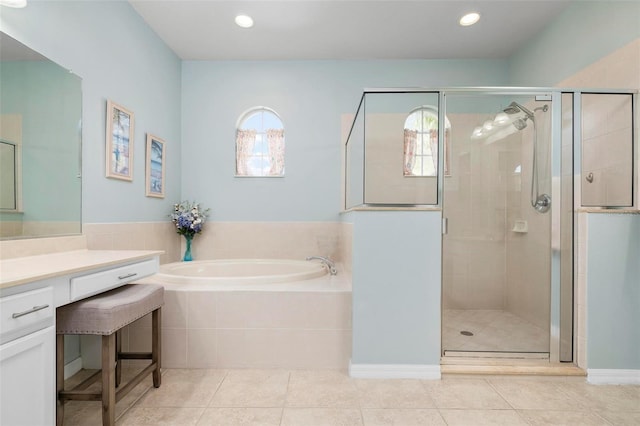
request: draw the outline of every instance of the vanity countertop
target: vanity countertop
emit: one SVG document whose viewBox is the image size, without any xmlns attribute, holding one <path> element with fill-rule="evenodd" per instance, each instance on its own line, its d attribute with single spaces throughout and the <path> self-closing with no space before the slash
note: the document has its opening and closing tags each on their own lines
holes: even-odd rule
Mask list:
<svg viewBox="0 0 640 426">
<path fill-rule="evenodd" d="M 153 250 L 76 250 L 71 251 L 1 260 L 0 265 L 0 289 L 11 287 L 39 280 L 86 271 L 99 268 L 122 264 L 124 262 L 132 262 L 149 258 L 163 254 L 163 251 Z"/>
</svg>

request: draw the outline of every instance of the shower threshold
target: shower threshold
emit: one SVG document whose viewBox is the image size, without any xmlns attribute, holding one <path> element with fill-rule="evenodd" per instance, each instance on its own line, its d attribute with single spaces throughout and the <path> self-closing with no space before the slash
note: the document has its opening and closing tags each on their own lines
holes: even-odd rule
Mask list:
<svg viewBox="0 0 640 426">
<path fill-rule="evenodd" d="M 444 350 L 444 357 L 451 358 L 471 358 L 516 359 L 549 360 L 549 353 L 541 352 L 500 352 L 478 351 L 466 351 Z"/>
</svg>

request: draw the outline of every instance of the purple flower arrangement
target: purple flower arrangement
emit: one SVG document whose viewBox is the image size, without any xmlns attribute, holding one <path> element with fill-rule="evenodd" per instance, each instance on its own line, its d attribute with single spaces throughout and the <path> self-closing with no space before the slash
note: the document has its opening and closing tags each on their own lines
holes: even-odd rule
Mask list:
<svg viewBox="0 0 640 426">
<path fill-rule="evenodd" d="M 176 227 L 176 232 L 187 237 L 191 237 L 201 232 L 210 209 L 201 210 L 199 204 L 195 202 L 184 201 L 179 204 L 174 204 L 174 211 L 170 216 L 172 221 Z"/>
</svg>

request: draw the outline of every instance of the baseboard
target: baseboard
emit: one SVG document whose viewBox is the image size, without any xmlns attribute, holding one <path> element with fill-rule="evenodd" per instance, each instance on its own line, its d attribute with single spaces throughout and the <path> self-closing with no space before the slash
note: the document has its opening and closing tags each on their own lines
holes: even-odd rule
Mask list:
<svg viewBox="0 0 640 426">
<path fill-rule="evenodd" d="M 640 370 L 620 369 L 587 369 L 587 381 L 592 384 L 627 384 L 640 385 Z"/>
<path fill-rule="evenodd" d="M 424 379 L 437 380 L 441 379 L 440 365 L 401 364 L 354 364 L 350 362 L 349 367 L 349 376 L 356 378 L 389 379 Z"/>
<path fill-rule="evenodd" d="M 79 372 L 82 368 L 83 363 L 81 357 L 79 357 L 64 366 L 64 378 L 65 380 Z"/>
</svg>

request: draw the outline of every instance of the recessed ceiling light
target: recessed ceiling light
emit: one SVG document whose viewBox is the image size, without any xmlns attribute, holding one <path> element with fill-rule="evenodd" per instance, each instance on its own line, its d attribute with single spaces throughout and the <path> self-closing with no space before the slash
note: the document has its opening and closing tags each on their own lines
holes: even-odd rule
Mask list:
<svg viewBox="0 0 640 426">
<path fill-rule="evenodd" d="M 243 28 L 250 28 L 253 26 L 254 22 L 252 18 L 250 16 L 246 15 L 239 15 L 235 17 L 235 23 L 239 26 Z"/>
<path fill-rule="evenodd" d="M 0 6 L 5 6 L 15 8 L 23 8 L 27 6 L 27 0 L 0 0 Z"/>
<path fill-rule="evenodd" d="M 478 22 L 480 18 L 480 14 L 476 12 L 466 14 L 460 18 L 459 23 L 462 26 L 469 26 L 474 24 Z"/>
</svg>

